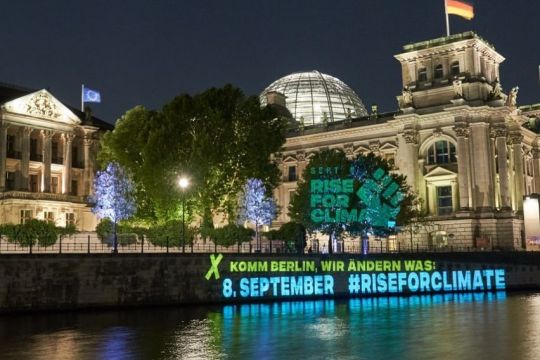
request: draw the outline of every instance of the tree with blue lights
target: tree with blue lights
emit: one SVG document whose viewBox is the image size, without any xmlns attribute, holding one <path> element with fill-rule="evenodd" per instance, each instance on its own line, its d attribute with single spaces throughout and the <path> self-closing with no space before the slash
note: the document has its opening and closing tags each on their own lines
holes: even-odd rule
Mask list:
<svg viewBox="0 0 540 360">
<path fill-rule="evenodd" d="M 100 219 L 106 218 L 112 221 L 113 225 L 114 238 L 113 245 L 113 252 L 117 254 L 118 248 L 117 235 L 116 233 L 117 223 L 122 220 L 126 220 L 134 215 L 136 209 L 136 205 L 134 199 L 134 185 L 130 175 L 119 165 L 111 161 L 103 171 L 98 171 L 94 179 L 93 186 L 94 193 L 90 200 L 94 204 L 92 211 Z"/>
<path fill-rule="evenodd" d="M 249 178 L 244 187 L 243 195 L 241 199 L 241 212 L 240 216 L 241 220 L 248 221 L 254 224 L 255 226 L 256 239 L 258 248 L 260 248 L 259 239 L 259 226 L 264 225 L 270 225 L 272 221 L 276 216 L 277 212 L 277 207 L 273 198 L 269 198 L 266 194 L 266 189 L 262 180 L 254 178 Z"/>
</svg>

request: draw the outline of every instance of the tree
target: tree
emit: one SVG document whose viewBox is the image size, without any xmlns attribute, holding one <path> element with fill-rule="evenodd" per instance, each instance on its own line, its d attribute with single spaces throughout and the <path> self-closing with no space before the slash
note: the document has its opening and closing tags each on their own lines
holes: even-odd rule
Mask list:
<svg viewBox="0 0 540 360">
<path fill-rule="evenodd" d="M 269 198 L 266 194 L 266 190 L 262 180 L 254 178 L 250 178 L 246 183 L 241 200 L 241 219 L 251 222 L 255 225 L 255 232 L 257 244 L 257 247 L 260 251 L 259 226 L 264 225 L 270 225 L 277 213 L 277 209 L 276 204 L 273 198 Z"/>
<path fill-rule="evenodd" d="M 118 222 L 129 218 L 134 215 L 136 208 L 133 196 L 134 186 L 130 176 L 121 166 L 113 162 L 108 164 L 104 171 L 98 171 L 94 179 L 94 193 L 90 200 L 94 204 L 92 211 L 100 219 L 106 218 L 112 221 L 113 225 L 114 238 L 113 245 L 113 252 L 118 252 L 117 234 L 116 230 Z"/>
<path fill-rule="evenodd" d="M 261 179 L 268 187 L 273 188 L 280 182 L 279 168 L 270 160 L 272 154 L 278 152 L 285 140 L 286 121 L 280 118 L 269 108 L 261 108 L 258 97 L 246 97 L 238 88 L 228 85 L 220 89 L 213 88 L 194 96 L 184 94 L 175 98 L 158 111 L 152 111 L 139 106 L 128 111 L 117 123 L 115 129 L 104 136 L 99 157 L 101 163 L 115 160 L 132 173 L 135 184 L 138 209 L 136 217 L 151 223 L 179 219 L 181 195 L 177 182 L 179 174 L 189 175 L 192 185 L 189 195 L 190 211 L 203 217 L 203 225 L 212 224 L 212 215 L 218 212 L 225 213 L 229 219 L 236 219 L 238 195 L 247 179 L 254 177 Z"/>
<path fill-rule="evenodd" d="M 414 209 L 415 197 L 409 190 L 404 176 L 391 173 L 391 167 L 387 161 L 372 154 L 358 156 L 352 160 L 348 160 L 343 151 L 336 149 L 322 151 L 314 155 L 305 169 L 301 180 L 289 206 L 289 214 L 293 220 L 304 225 L 309 232 L 319 231 L 329 236 L 328 250 L 332 252 L 333 239 L 337 239 L 345 233 L 360 237 L 363 251 L 367 252 L 367 240 L 369 234 L 385 237 L 396 232 L 396 225 L 406 226 L 416 214 Z M 312 179 L 326 189 L 324 193 L 318 197 L 312 197 Z M 347 194 L 343 196 L 343 187 L 347 187 Z M 314 219 L 314 207 L 317 212 Z"/>
<path fill-rule="evenodd" d="M 339 149 L 329 149 L 318 152 L 311 158 L 309 163 L 304 170 L 296 191 L 293 195 L 289 207 L 289 214 L 292 220 L 305 226 L 306 230 L 310 233 L 318 231 L 328 236 L 328 251 L 332 254 L 334 240 L 339 239 L 346 230 L 346 226 L 345 222 L 338 222 L 326 223 L 314 222 L 311 217 L 310 181 L 315 178 L 324 179 L 331 179 L 335 177 L 343 177 L 347 176 L 349 169 L 349 162 L 344 152 Z M 334 173 L 326 173 L 320 174 L 318 170 L 327 168 L 334 169 Z"/>
</svg>

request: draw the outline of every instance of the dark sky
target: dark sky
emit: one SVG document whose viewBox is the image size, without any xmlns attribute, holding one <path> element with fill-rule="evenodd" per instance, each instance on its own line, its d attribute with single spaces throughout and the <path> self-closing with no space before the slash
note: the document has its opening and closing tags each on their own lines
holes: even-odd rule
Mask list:
<svg viewBox="0 0 540 360">
<path fill-rule="evenodd" d="M 403 44 L 439 37 L 445 33 L 443 0 L 380 0 L 284 1 L 231 0 L 227 1 L 138 0 L 120 1 L 27 0 L 23 1 L 6 1 L 2 6 L 1 30 L 0 81 L 35 88 L 48 88 L 61 100 L 75 106 L 80 105 L 80 88 L 82 83 L 101 92 L 103 103 L 92 106 L 96 115 L 112 123 L 128 109 L 138 104 L 157 109 L 182 92 L 196 93 L 211 87 L 231 83 L 241 88 L 248 94 L 257 94 L 273 81 L 291 72 L 316 69 L 339 78 L 352 87 L 368 106 L 377 102 L 382 112 L 396 109 L 395 95 L 400 94 L 400 66 L 392 56 L 400 51 Z M 520 85 L 519 104 L 540 103 L 540 89 L 538 69 L 540 62 L 540 2 L 529 0 L 474 0 L 476 18 L 469 21 L 451 15 L 451 33 L 473 30 L 492 43 L 506 59 L 501 68 L 501 81 L 505 91 L 516 85 Z"/>
</svg>

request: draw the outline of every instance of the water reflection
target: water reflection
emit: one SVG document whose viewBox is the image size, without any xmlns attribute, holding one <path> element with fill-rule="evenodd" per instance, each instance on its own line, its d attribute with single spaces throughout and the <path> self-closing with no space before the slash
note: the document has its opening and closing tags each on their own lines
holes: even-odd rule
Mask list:
<svg viewBox="0 0 540 360">
<path fill-rule="evenodd" d="M 121 312 L 97 312 L 7 317 L 0 318 L 0 343 L 3 359 L 223 359 L 251 358 L 264 359 L 299 358 L 320 359 L 334 358 L 347 359 L 372 359 L 495 358 L 537 359 L 540 352 L 540 294 L 523 294 L 509 295 L 501 293 L 476 293 L 402 297 L 360 298 L 348 300 L 331 300 L 235 305 L 205 308 L 200 307 L 134 310 Z"/>
</svg>

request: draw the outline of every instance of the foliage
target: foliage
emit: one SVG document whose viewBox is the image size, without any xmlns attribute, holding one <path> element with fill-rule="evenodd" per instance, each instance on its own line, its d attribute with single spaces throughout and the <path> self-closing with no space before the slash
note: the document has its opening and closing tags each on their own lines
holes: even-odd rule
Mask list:
<svg viewBox="0 0 540 360">
<path fill-rule="evenodd" d="M 269 225 L 275 217 L 277 213 L 277 209 L 275 200 L 266 196 L 266 190 L 262 180 L 253 178 L 251 178 L 246 182 L 241 200 L 241 219 L 246 220 L 253 223 L 257 228 L 261 225 Z"/>
<path fill-rule="evenodd" d="M 167 246 L 167 244 L 171 247 L 178 247 L 182 246 L 181 238 L 182 222 L 178 220 L 172 220 L 162 224 L 155 224 L 146 230 L 147 240 L 154 245 L 163 246 Z M 198 232 L 198 228 L 185 225 L 184 232 L 185 230 L 185 241 L 184 245 L 189 245 L 193 243 L 194 239 Z"/>
<path fill-rule="evenodd" d="M 91 210 L 101 219 L 107 218 L 111 220 L 113 224 L 130 217 L 135 213 L 135 204 L 133 196 L 134 189 L 134 185 L 129 174 L 121 166 L 113 162 L 108 164 L 104 171 L 98 171 L 94 179 L 94 194 L 89 201 L 95 204 Z"/>
<path fill-rule="evenodd" d="M 311 220 L 310 189 L 310 182 L 313 177 L 312 170 L 316 174 L 315 170 L 321 167 L 330 167 L 338 169 L 338 173 L 333 175 L 322 175 L 317 178 L 334 177 L 332 176 L 344 177 L 348 176 L 350 164 L 344 152 L 339 149 L 329 149 L 318 152 L 314 155 L 304 170 L 302 175 L 302 179 L 298 183 L 297 190 L 293 195 L 289 207 L 289 215 L 292 221 L 303 225 L 309 233 L 319 231 L 324 234 L 329 235 L 329 249 L 332 249 L 332 239 L 341 237 L 346 228 L 346 224 L 340 222 L 334 223 L 316 223 Z"/>
<path fill-rule="evenodd" d="M 224 246 L 228 247 L 237 244 L 251 241 L 254 234 L 253 229 L 245 228 L 236 224 L 229 224 L 223 227 L 219 228 L 204 229 L 203 236 L 210 238 L 215 244 Z"/>
<path fill-rule="evenodd" d="M 111 161 L 116 161 L 132 173 L 137 197 L 137 217 L 151 223 L 159 222 L 163 223 L 180 217 L 182 194 L 176 182 L 180 175 L 189 175 L 192 184 L 186 194 L 190 210 L 203 217 L 203 224 L 210 224 L 213 212 L 224 212 L 232 219 L 236 218 L 237 196 L 246 180 L 252 177 L 262 179 L 267 186 L 274 187 L 279 183 L 279 169 L 270 159 L 270 155 L 279 151 L 284 141 L 286 122 L 278 118 L 270 108 L 261 109 L 258 97 L 246 97 L 238 88 L 228 85 L 222 88 L 213 88 L 194 96 L 184 94 L 175 98 L 158 111 L 152 111 L 139 106 L 130 110 L 118 121 L 114 130 L 103 137 L 99 159 L 102 164 Z"/>
<path fill-rule="evenodd" d="M 27 221 L 23 224 L 7 224 L 0 226 L 0 234 L 5 235 L 10 242 L 17 243 L 23 246 L 35 246 L 36 244 L 40 246 L 50 246 L 55 244 L 58 238 L 58 236 L 62 234 L 62 228 L 57 228 L 53 223 L 41 220 L 33 219 Z"/>
<path fill-rule="evenodd" d="M 64 227 L 58 227 L 57 229 L 60 236 L 69 236 L 73 235 L 78 232 L 77 231 L 76 226 L 73 224 L 68 224 Z"/>
<path fill-rule="evenodd" d="M 381 218 L 383 223 L 387 224 L 388 216 L 392 217 L 396 214 L 387 210 L 380 197 L 386 188 L 393 184 L 404 196 L 399 198 L 399 212 L 395 218 L 398 226 L 406 226 L 417 215 L 416 196 L 410 192 L 404 176 L 391 173 L 391 166 L 387 161 L 372 154 L 365 155 L 359 154 L 353 161 L 348 160 L 343 151 L 336 149 L 331 150 L 324 150 L 316 154 L 305 169 L 301 181 L 299 181 L 297 190 L 293 196 L 289 208 L 289 214 L 292 220 L 304 225 L 309 233 L 319 231 L 329 236 L 329 249 L 332 249 L 331 238 L 341 236 L 346 232 L 352 236 L 364 235 L 370 233 L 380 236 L 387 236 L 396 232 L 394 227 L 380 226 Z M 352 176 L 356 180 L 353 191 L 350 197 L 349 209 L 357 207 L 360 203 L 364 203 L 365 215 L 366 220 L 359 222 L 351 222 L 341 221 L 325 223 L 315 222 L 311 219 L 310 182 L 316 173 L 318 179 L 346 178 Z M 389 174 L 388 178 L 382 178 L 379 183 L 372 178 L 377 169 L 382 169 L 384 174 Z M 317 169 L 329 167 L 336 169 L 337 173 L 327 174 L 319 174 Z M 361 188 L 370 183 L 374 192 L 362 193 Z M 360 201 L 360 196 L 366 196 L 364 200 Z"/>
<path fill-rule="evenodd" d="M 113 226 L 114 226 L 112 221 L 108 218 L 102 218 L 96 227 L 96 232 L 98 236 L 102 242 L 109 242 L 110 238 L 114 232 Z"/>
<path fill-rule="evenodd" d="M 271 230 L 265 233 L 266 237 L 270 240 L 280 240 L 284 241 L 286 247 L 289 252 L 303 253 L 305 248 L 307 244 L 306 239 L 306 231 L 305 227 L 301 224 L 294 222 L 289 222 L 282 225 L 279 229 L 275 230 Z"/>
</svg>

